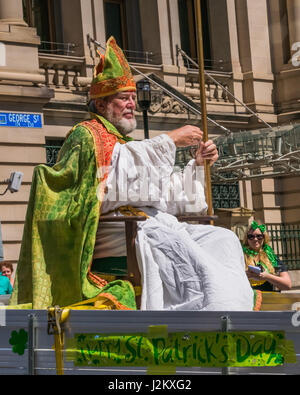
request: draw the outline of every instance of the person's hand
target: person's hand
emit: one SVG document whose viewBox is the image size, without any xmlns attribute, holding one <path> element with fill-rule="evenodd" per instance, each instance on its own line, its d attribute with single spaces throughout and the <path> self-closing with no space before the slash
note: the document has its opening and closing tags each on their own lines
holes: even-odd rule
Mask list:
<svg viewBox="0 0 300 395">
<path fill-rule="evenodd" d="M 263 279 L 260 276 L 260 274 L 257 274 L 249 270 L 245 272 L 247 273 L 246 274 L 249 280 L 257 281 L 261 281 Z"/>
<path fill-rule="evenodd" d="M 219 156 L 218 151 L 216 146 L 211 139 L 206 142 L 200 142 L 199 147 L 196 152 L 196 163 L 199 167 L 204 165 L 204 160 L 208 160 L 209 165 L 212 166 L 217 160 Z"/>
<path fill-rule="evenodd" d="M 269 280 L 271 276 L 269 272 L 263 269 L 263 271 L 258 275 L 260 276 L 258 276 L 260 280 L 264 280 L 268 281 Z"/>
<path fill-rule="evenodd" d="M 248 278 L 257 281 L 268 281 L 270 279 L 271 275 L 267 271 L 263 269 L 261 273 L 258 274 L 249 270 L 247 271 L 246 272 Z"/>
<path fill-rule="evenodd" d="M 168 135 L 174 142 L 177 147 L 183 147 L 194 146 L 198 145 L 201 140 L 202 140 L 203 132 L 198 127 L 190 125 L 187 125 L 180 128 L 167 133 Z"/>
</svg>

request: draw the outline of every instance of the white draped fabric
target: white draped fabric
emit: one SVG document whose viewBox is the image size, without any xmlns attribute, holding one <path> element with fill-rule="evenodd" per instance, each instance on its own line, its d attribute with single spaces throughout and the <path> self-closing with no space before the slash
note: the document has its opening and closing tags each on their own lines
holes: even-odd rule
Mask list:
<svg viewBox="0 0 300 395">
<path fill-rule="evenodd" d="M 142 310 L 177 310 L 244 311 L 253 309 L 253 291 L 246 276 L 243 252 L 239 240 L 233 232 L 223 228 L 207 225 L 195 225 L 184 223 L 179 223 L 174 215 L 189 212 L 205 213 L 207 208 L 204 190 L 204 172 L 202 167 L 196 166 L 193 159 L 183 171 L 174 169 L 176 147 L 168 135 L 164 134 L 152 139 L 139 142 L 130 142 L 124 145 L 116 144 L 113 153 L 107 184 L 107 192 L 101 207 L 101 213 L 104 214 L 121 206 L 128 205 L 140 208 L 151 217 L 146 221 L 139 223 L 136 244 L 137 257 L 142 275 Z M 97 232 L 94 258 L 110 256 L 126 256 L 126 249 L 124 224 L 119 223 L 102 223 Z"/>
</svg>

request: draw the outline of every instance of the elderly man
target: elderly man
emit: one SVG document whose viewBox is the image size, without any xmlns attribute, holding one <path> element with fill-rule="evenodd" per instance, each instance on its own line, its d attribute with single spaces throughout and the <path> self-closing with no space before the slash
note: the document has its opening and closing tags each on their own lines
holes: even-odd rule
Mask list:
<svg viewBox="0 0 300 395">
<path fill-rule="evenodd" d="M 58 162 L 52 169 L 42 165 L 35 169 L 14 290 L 11 303 L 37 308 L 44 308 L 51 305 L 65 306 L 96 297 L 98 308 L 123 309 L 136 309 L 134 290 L 130 282 L 115 279 L 126 271 L 126 251 L 124 225 L 99 222 L 99 216 L 117 209 L 146 216 L 147 220 L 139 223 L 136 244 L 136 250 L 142 278 L 142 309 L 237 310 L 251 310 L 253 306 L 253 292 L 245 275 L 243 255 L 239 241 L 233 233 L 225 229 L 210 226 L 179 223 L 174 215 L 183 212 L 205 212 L 203 160 L 207 160 L 212 164 L 218 157 L 216 148 L 212 141 L 202 142 L 202 131 L 197 127 L 188 125 L 148 140 L 134 141 L 127 136 L 136 126 L 134 115 L 136 95 L 135 83 L 126 59 L 114 39 L 110 38 L 107 43 L 107 50 L 96 69 L 90 92 L 91 100 L 90 104 L 91 118 L 75 126 L 68 135 L 59 155 Z M 176 147 L 198 145 L 195 160 L 191 161 L 183 172 L 174 171 Z"/>
</svg>

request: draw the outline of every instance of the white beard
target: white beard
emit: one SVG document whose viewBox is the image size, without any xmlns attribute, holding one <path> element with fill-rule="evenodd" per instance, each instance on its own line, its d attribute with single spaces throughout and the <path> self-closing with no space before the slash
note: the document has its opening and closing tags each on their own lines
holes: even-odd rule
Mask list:
<svg viewBox="0 0 300 395">
<path fill-rule="evenodd" d="M 122 118 L 119 120 L 115 120 L 114 126 L 118 129 L 121 134 L 126 135 L 130 133 L 134 130 L 135 130 L 137 126 L 137 122 L 135 118 L 130 119 Z"/>
<path fill-rule="evenodd" d="M 110 108 L 107 108 L 103 115 L 106 119 L 116 127 L 121 134 L 126 135 L 130 133 L 134 130 L 135 130 L 137 126 L 137 122 L 135 118 L 129 119 L 127 119 L 121 116 L 120 118 L 114 116 L 113 113 Z"/>
</svg>

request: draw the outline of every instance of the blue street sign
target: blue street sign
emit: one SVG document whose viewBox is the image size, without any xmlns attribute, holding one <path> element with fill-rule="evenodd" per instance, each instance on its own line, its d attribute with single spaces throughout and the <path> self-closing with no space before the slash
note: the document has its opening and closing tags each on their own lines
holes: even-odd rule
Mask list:
<svg viewBox="0 0 300 395">
<path fill-rule="evenodd" d="M 29 113 L 18 113 L 4 112 L 0 112 L 0 126 L 12 127 L 29 128 L 42 128 L 42 116 L 41 114 Z"/>
</svg>

